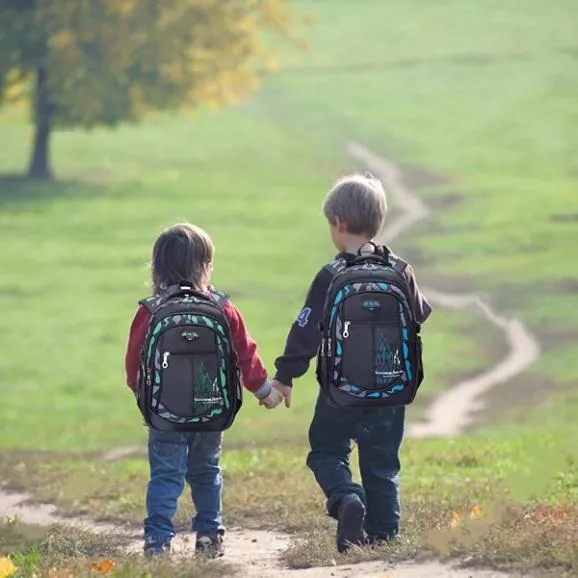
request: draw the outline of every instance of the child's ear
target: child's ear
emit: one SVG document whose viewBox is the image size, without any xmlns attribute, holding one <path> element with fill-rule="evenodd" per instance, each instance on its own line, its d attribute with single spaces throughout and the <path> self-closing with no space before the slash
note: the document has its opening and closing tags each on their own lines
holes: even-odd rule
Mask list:
<svg viewBox="0 0 578 578">
<path fill-rule="evenodd" d="M 335 226 L 338 232 L 342 234 L 348 232 L 346 223 L 338 218 L 337 216 L 335 219 Z"/>
</svg>

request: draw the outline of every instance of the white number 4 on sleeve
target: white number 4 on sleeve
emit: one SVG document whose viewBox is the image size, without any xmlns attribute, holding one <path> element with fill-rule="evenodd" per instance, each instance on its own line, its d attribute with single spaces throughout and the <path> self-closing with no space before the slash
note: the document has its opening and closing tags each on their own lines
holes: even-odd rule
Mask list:
<svg viewBox="0 0 578 578">
<path fill-rule="evenodd" d="M 301 328 L 303 328 L 307 325 L 311 311 L 312 311 L 310 307 L 306 307 L 301 310 L 301 311 L 296 318 L 295 321 Z"/>
</svg>

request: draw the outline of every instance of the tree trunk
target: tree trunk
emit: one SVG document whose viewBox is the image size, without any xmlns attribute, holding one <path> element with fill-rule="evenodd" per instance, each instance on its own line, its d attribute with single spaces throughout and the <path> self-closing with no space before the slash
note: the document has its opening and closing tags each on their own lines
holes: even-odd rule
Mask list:
<svg viewBox="0 0 578 578">
<path fill-rule="evenodd" d="M 50 138 L 52 110 L 53 109 L 49 101 L 46 70 L 42 67 L 38 67 L 36 75 L 35 106 L 35 128 L 33 153 L 29 167 L 28 175 L 30 178 L 43 179 L 52 179 L 52 174 L 50 167 Z"/>
</svg>

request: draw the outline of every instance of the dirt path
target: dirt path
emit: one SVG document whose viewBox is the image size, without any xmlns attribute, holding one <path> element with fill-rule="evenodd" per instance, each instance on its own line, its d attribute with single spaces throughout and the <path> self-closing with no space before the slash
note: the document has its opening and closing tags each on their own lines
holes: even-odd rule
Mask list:
<svg viewBox="0 0 578 578">
<path fill-rule="evenodd" d="M 509 320 L 497 314 L 475 294 L 449 294 L 427 288 L 423 291 L 436 306 L 459 309 L 478 308 L 487 321 L 503 331 L 509 346 L 508 354 L 498 365 L 468 380 L 461 382 L 443 394 L 428 408 L 425 422 L 410 424 L 409 435 L 417 437 L 454 435 L 462 433 L 472 422 L 474 413 L 482 407 L 481 396 L 489 390 L 522 372 L 536 360 L 539 354 L 539 344 L 519 320 Z M 239 567 L 244 578 L 324 578 L 328 577 L 345 578 L 508 578 L 506 574 L 485 570 L 463 569 L 437 562 L 421 563 L 404 563 L 391 567 L 384 562 L 370 562 L 353 565 L 325 567 L 295 570 L 282 567 L 279 562 L 280 554 L 289 547 L 290 536 L 277 532 L 232 529 L 227 534 L 225 560 Z M 409 192 L 397 167 L 359 144 L 350 142 L 349 153 L 384 182 L 394 202 L 403 212 L 389 224 L 382 238 L 385 243 L 391 241 L 417 222 L 428 217 L 430 212 L 425 204 Z M 56 523 L 72 525 L 94 533 L 121 534 L 130 537 L 129 552 L 140 552 L 142 547 L 141 530 L 107 524 L 95 523 L 86 519 L 72 519 L 59 517 L 53 504 L 35 505 L 27 503 L 29 495 L 5 492 L 0 487 L 0 516 L 17 515 L 23 522 L 47 526 Z M 144 451 L 141 447 L 128 446 L 112 449 L 102 456 L 107 460 L 115 460 Z M 172 542 L 176 554 L 189 555 L 192 546 L 193 535 L 181 534 Z"/>
<path fill-rule="evenodd" d="M 233 529 L 228 530 L 226 542 L 226 554 L 223 560 L 239 568 L 239 575 L 245 578 L 326 578 L 330 577 L 343 578 L 510 578 L 501 573 L 483 570 L 463 569 L 435 562 L 419 563 L 421 564 L 403 563 L 392 567 L 384 562 L 372 562 L 350 565 L 325 567 L 295 570 L 282 567 L 279 562 L 280 554 L 289 547 L 290 536 L 276 532 Z M 29 495 L 20 493 L 8 493 L 0 490 L 0 512 L 2 516 L 17 516 L 22 522 L 46 526 L 58 523 L 76 527 L 96 534 L 121 535 L 130 538 L 129 552 L 138 553 L 142 551 L 141 529 L 130 529 L 112 524 L 96 523 L 86 519 L 76 519 L 64 518 L 57 515 L 55 505 L 32 505 L 27 503 Z M 176 555 L 188 556 L 192 550 L 194 535 L 181 533 L 173 541 L 173 550 Z"/>
<path fill-rule="evenodd" d="M 460 309 L 478 309 L 487 321 L 503 332 L 508 346 L 508 352 L 501 362 L 472 378 L 459 383 L 439 396 L 426 411 L 426 419 L 422 422 L 409 424 L 408 435 L 415 437 L 449 436 L 462 433 L 473 422 L 475 413 L 483 407 L 483 394 L 523 372 L 537 360 L 540 350 L 538 342 L 519 320 L 506 318 L 499 315 L 476 294 L 451 294 L 424 287 L 423 291 L 433 305 L 445 308 Z M 401 173 L 397 166 L 357 143 L 351 142 L 348 147 L 351 155 L 382 180 L 396 205 L 402 210 L 402 214 L 386 228 L 382 237 L 383 242 L 390 242 L 418 222 L 427 218 L 430 214 L 428 207 L 417 197 L 412 195 L 405 184 Z"/>
</svg>

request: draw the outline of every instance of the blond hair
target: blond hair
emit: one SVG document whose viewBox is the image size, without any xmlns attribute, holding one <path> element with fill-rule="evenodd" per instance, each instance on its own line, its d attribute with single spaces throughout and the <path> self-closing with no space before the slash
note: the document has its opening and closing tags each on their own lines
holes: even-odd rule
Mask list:
<svg viewBox="0 0 578 578">
<path fill-rule="evenodd" d="M 340 178 L 326 196 L 323 207 L 323 212 L 330 223 L 335 225 L 337 218 L 345 224 L 349 233 L 356 235 L 364 234 L 371 238 L 375 237 L 382 227 L 387 211 L 387 204 L 385 192 L 380 181 L 368 172 L 364 175 L 357 173 Z"/>
<path fill-rule="evenodd" d="M 155 294 L 159 294 L 164 289 L 183 281 L 190 282 L 200 290 L 208 267 L 212 263 L 214 252 L 214 245 L 208 234 L 202 229 L 188 223 L 180 223 L 165 229 L 159 236 L 154 244 L 151 267 L 152 287 Z"/>
</svg>

